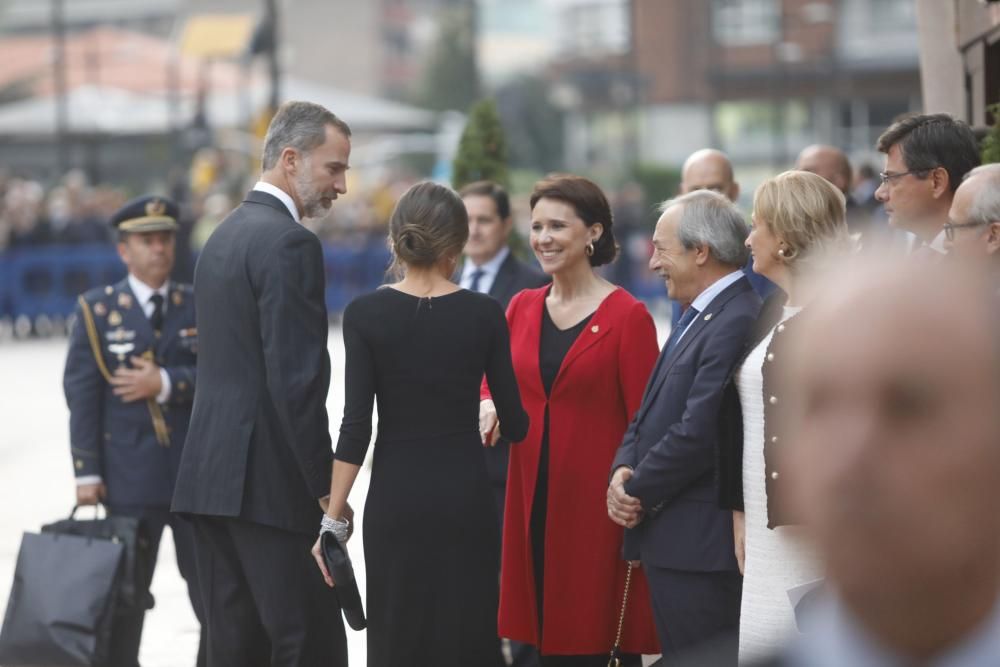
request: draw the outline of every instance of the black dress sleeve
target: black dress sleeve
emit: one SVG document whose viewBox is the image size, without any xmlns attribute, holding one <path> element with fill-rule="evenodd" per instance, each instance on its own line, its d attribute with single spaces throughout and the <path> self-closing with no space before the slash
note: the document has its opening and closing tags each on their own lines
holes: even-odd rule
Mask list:
<svg viewBox="0 0 1000 667">
<path fill-rule="evenodd" d="M 490 303 L 490 324 L 492 328 L 491 344 L 486 369 L 486 377 L 496 409 L 503 437 L 513 442 L 517 442 L 526 438 L 529 422 L 528 416 L 522 405 L 518 386 L 512 363 L 509 331 L 506 319 L 502 310 L 498 303 Z"/>
<path fill-rule="evenodd" d="M 343 316 L 343 335 L 345 350 L 344 394 L 345 398 L 343 418 L 335 454 L 335 459 L 358 465 L 362 464 L 371 441 L 373 412 L 376 382 L 374 357 L 370 348 L 358 326 L 356 309 L 349 305 Z"/>
</svg>

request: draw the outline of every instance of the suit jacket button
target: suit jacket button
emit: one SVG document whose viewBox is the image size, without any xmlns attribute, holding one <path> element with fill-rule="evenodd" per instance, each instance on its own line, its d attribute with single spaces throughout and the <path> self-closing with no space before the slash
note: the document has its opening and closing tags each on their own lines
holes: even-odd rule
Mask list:
<svg viewBox="0 0 1000 667">
<path fill-rule="evenodd" d="M 773 444 L 778 442 L 778 436 L 772 436 L 770 441 Z"/>
<path fill-rule="evenodd" d="M 771 405 L 775 405 L 778 401 L 777 397 L 773 396 L 771 396 L 768 400 Z"/>
<path fill-rule="evenodd" d="M 775 356 L 774 353 L 768 353 L 766 359 L 770 362 L 774 361 Z"/>
<path fill-rule="evenodd" d="M 180 381 L 178 384 L 178 389 L 181 391 L 186 391 L 188 387 L 187 383 L 184 381 Z"/>
<path fill-rule="evenodd" d="M 777 471 L 773 471 L 771 474 L 771 478 L 772 480 L 776 480 L 779 478 L 779 474 Z"/>
<path fill-rule="evenodd" d="M 781 324 L 777 326 L 776 331 L 777 333 L 781 333 L 784 332 L 785 328 L 785 324 Z"/>
<path fill-rule="evenodd" d="M 75 461 L 75 465 L 76 469 L 81 470 L 84 466 L 84 464 L 82 460 L 78 459 Z"/>
</svg>

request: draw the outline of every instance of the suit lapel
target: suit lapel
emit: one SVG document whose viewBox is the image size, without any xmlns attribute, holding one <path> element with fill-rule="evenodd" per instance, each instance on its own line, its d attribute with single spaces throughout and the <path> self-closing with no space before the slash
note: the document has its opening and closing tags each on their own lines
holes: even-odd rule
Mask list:
<svg viewBox="0 0 1000 667">
<path fill-rule="evenodd" d="M 744 276 L 742 277 L 717 296 L 691 324 L 681 339 L 665 358 L 662 352 L 656 371 L 640 409 L 640 419 L 644 416 L 665 380 L 670 369 L 699 335 L 716 321 L 728 302 L 734 297 L 752 288 Z"/>
</svg>

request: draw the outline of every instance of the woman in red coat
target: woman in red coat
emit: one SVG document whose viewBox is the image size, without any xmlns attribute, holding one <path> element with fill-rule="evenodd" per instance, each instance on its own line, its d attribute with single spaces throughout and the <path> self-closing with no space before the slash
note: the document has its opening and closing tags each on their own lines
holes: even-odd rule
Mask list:
<svg viewBox="0 0 1000 667">
<path fill-rule="evenodd" d="M 588 179 L 561 174 L 539 181 L 532 195 L 531 246 L 544 271 L 554 278 L 551 286 L 519 292 L 507 309 L 513 361 L 524 406 L 531 419 L 527 438 L 511 448 L 503 536 L 499 635 L 539 647 L 542 665 L 606 665 L 618 625 L 628 564 L 622 558 L 623 530 L 608 519 L 606 507 L 607 472 L 629 422 L 637 409 L 658 352 L 654 323 L 644 306 L 629 294 L 598 276 L 593 268 L 611 262 L 617 253 L 610 208 L 601 190 Z M 638 568 L 632 575 L 621 649 L 631 655 L 625 663 L 639 665 L 638 654 L 659 652 L 645 578 Z M 485 440 L 496 438 L 496 417 L 485 388 L 480 420 Z"/>
</svg>

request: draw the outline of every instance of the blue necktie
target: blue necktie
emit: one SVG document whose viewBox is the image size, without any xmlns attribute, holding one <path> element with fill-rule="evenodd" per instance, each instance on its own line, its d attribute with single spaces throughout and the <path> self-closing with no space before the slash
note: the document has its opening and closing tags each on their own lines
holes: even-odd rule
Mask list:
<svg viewBox="0 0 1000 667">
<path fill-rule="evenodd" d="M 480 292 L 479 288 L 481 279 L 485 275 L 485 271 L 481 268 L 477 268 L 471 274 L 472 278 L 471 283 L 469 289 L 474 292 Z"/>
<path fill-rule="evenodd" d="M 682 334 L 687 328 L 690 323 L 697 317 L 700 311 L 692 306 L 689 306 L 671 332 L 664 349 L 663 357 L 666 358 L 676 345 L 680 339 Z"/>
</svg>

